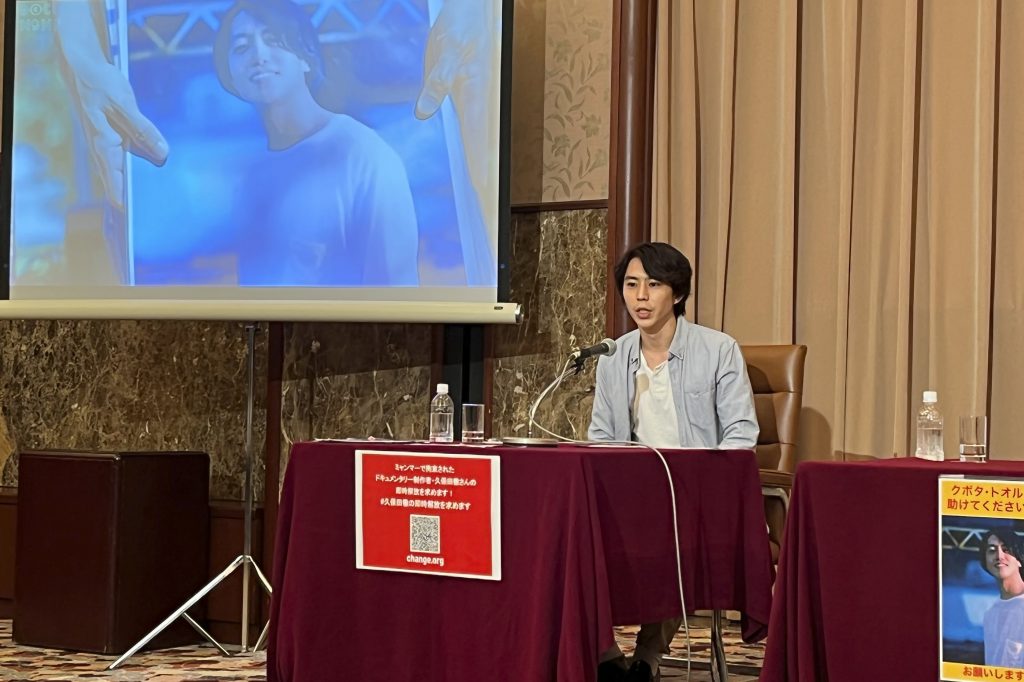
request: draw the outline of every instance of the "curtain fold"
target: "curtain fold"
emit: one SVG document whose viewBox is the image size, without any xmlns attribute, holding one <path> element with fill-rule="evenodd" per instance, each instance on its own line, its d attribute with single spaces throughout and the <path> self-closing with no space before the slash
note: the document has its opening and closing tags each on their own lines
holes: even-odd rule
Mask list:
<svg viewBox="0 0 1024 682">
<path fill-rule="evenodd" d="M 907 455 L 913 446 L 915 413 L 924 389 L 937 390 L 946 421 L 945 450 L 952 457 L 958 450 L 958 416 L 989 413 L 993 457 L 1024 459 L 1024 450 L 1014 450 L 1024 428 L 1013 410 L 1024 375 L 1015 353 L 1024 332 L 1024 275 L 1016 272 L 1024 253 L 1024 106 L 1024 48 L 1005 38 L 1024 28 L 1024 7 L 1000 0 L 833 0 L 826 2 L 727 0 L 660 0 L 653 238 L 678 245 L 695 263 L 695 292 L 687 314 L 698 323 L 724 330 L 743 343 L 803 343 L 809 346 L 799 449 L 801 459 Z"/>
<path fill-rule="evenodd" d="M 1018 403 L 1024 383 L 1024 364 L 1021 360 L 1021 348 L 1024 337 L 1024 238 L 1024 41 L 1011 39 L 1024 31 L 1024 3 L 1003 1 L 997 16 L 997 43 L 998 75 L 996 97 L 997 130 L 994 142 L 994 154 L 993 279 L 991 299 L 991 336 L 988 411 L 991 423 L 990 448 L 993 453 L 1014 453 L 1015 458 L 1024 458 L 1024 421 Z"/>
</svg>

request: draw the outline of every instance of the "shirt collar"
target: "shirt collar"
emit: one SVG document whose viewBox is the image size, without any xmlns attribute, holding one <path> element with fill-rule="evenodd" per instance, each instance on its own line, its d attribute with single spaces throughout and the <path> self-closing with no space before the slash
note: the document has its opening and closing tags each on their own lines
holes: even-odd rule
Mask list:
<svg viewBox="0 0 1024 682">
<path fill-rule="evenodd" d="M 677 325 L 669 351 L 670 355 L 683 360 L 688 337 L 690 332 L 690 323 L 682 316 L 677 316 Z"/>
<path fill-rule="evenodd" d="M 690 323 L 682 316 L 678 316 L 676 328 L 672 341 L 669 348 L 669 354 L 670 358 L 675 357 L 681 360 L 684 357 L 686 344 L 690 329 Z M 637 342 L 630 350 L 629 361 L 631 369 L 635 370 L 639 369 L 640 363 L 640 338 L 638 334 Z"/>
</svg>

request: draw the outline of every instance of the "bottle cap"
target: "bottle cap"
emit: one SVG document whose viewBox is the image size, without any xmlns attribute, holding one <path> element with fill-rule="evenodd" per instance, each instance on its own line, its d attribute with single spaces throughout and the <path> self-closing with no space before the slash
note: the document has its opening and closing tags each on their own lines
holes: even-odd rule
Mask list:
<svg viewBox="0 0 1024 682">
<path fill-rule="evenodd" d="M 924 391 L 923 396 L 923 402 L 927 404 L 932 404 L 937 402 L 937 391 Z"/>
<path fill-rule="evenodd" d="M 444 383 L 438 383 L 435 391 L 439 394 L 448 394 L 449 390 L 448 384 Z"/>
</svg>

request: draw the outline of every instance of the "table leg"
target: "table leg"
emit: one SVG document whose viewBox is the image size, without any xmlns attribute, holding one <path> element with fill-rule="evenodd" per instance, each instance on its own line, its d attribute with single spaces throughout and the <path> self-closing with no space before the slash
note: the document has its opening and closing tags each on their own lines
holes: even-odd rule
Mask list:
<svg viewBox="0 0 1024 682">
<path fill-rule="evenodd" d="M 685 658 L 668 655 L 663 658 L 662 663 L 663 667 L 682 668 L 692 668 L 700 670 L 709 670 L 711 679 L 715 682 L 726 682 L 728 678 L 728 669 L 726 656 L 724 648 L 723 629 L 723 611 L 716 610 L 711 612 L 711 652 L 710 661 L 706 663 L 702 661 L 692 662 Z"/>
<path fill-rule="evenodd" d="M 725 682 L 728 678 L 728 669 L 722 633 L 722 624 L 723 612 L 720 610 L 714 610 L 712 615 L 711 636 L 712 651 L 711 652 L 711 664 L 712 679 L 721 682 Z"/>
</svg>

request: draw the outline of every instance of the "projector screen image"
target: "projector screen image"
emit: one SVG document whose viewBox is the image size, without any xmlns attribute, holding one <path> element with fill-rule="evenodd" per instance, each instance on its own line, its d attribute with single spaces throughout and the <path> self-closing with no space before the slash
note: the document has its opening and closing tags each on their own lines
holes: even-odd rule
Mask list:
<svg viewBox="0 0 1024 682">
<path fill-rule="evenodd" d="M 129 298 L 496 302 L 498 281 L 499 195 L 502 0 L 15 0 L 11 165 L 10 299 Z"/>
</svg>

